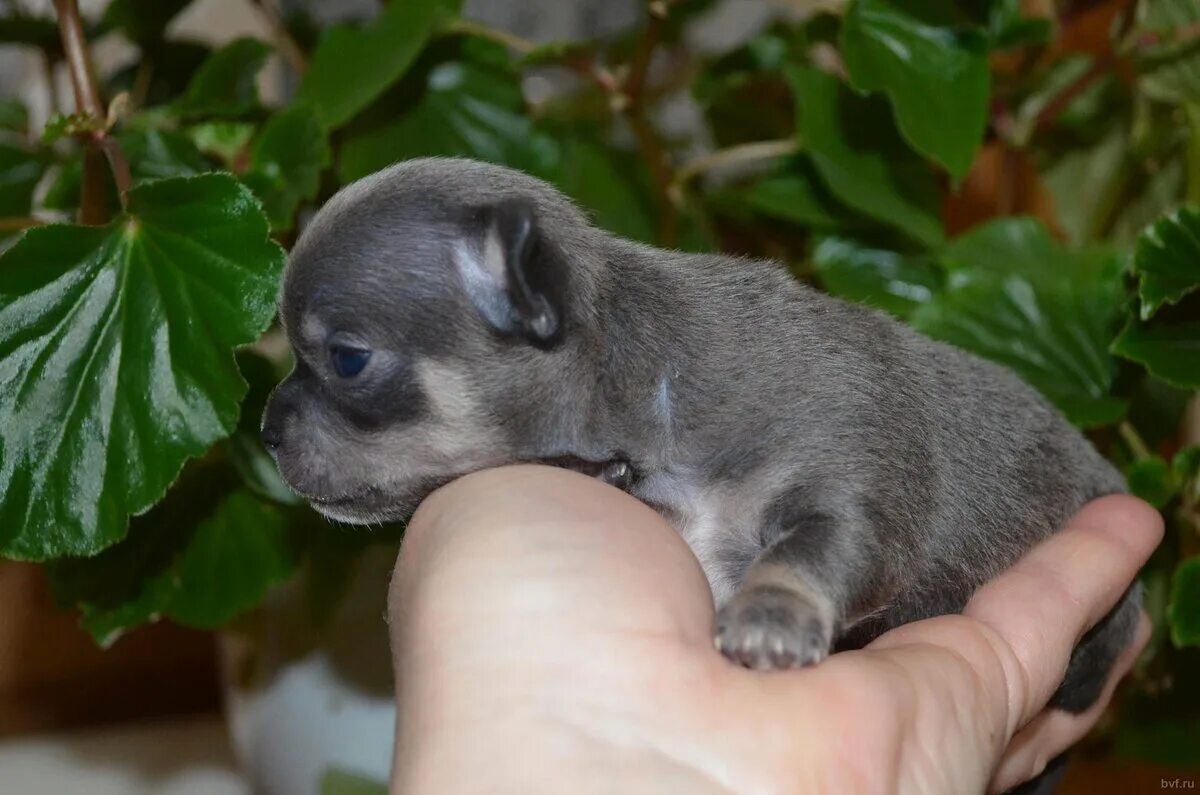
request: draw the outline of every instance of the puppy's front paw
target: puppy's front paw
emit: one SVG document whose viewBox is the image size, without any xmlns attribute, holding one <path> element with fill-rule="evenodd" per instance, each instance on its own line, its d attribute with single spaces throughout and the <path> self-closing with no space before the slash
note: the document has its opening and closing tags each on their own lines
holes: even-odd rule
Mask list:
<svg viewBox="0 0 1200 795">
<path fill-rule="evenodd" d="M 768 585 L 759 585 L 739 592 L 718 612 L 715 645 L 727 658 L 748 668 L 761 671 L 803 667 L 819 662 L 828 656 L 832 640 L 832 628 L 829 621 L 822 618 L 822 613 L 805 595 L 786 588 Z"/>
</svg>

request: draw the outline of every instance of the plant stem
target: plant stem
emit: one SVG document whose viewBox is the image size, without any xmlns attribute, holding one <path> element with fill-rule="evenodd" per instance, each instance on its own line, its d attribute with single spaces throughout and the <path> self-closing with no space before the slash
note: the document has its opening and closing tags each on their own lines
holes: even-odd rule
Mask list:
<svg viewBox="0 0 1200 795">
<path fill-rule="evenodd" d="M 1127 420 L 1122 420 L 1118 426 L 1118 433 L 1136 459 L 1139 460 L 1150 458 L 1152 453 L 1134 426 Z"/>
<path fill-rule="evenodd" d="M 58 16 L 60 33 L 75 95 L 77 110 L 102 118 L 105 114 L 92 67 L 88 56 L 87 45 L 76 0 L 54 0 L 54 5 Z"/>
<path fill-rule="evenodd" d="M 123 207 L 131 184 L 130 170 L 118 143 L 107 134 L 107 130 L 100 129 L 84 138 L 87 145 L 84 154 L 80 214 L 81 223 L 93 225 L 102 224 L 108 219 L 104 201 L 104 180 L 102 154 L 107 159 L 113 175 Z M 77 111 L 88 114 L 103 123 L 106 115 L 89 57 L 81 19 L 76 0 L 54 0 L 65 57 L 71 77 Z"/>
<path fill-rule="evenodd" d="M 511 49 L 523 55 L 527 54 L 536 49 L 537 45 L 533 42 L 506 31 L 488 26 L 473 20 L 459 17 L 455 19 L 445 26 L 444 30 L 448 32 L 474 36 L 495 42 Z"/>
<path fill-rule="evenodd" d="M 276 48 L 283 58 L 297 75 L 303 75 L 307 68 L 307 59 L 302 49 L 288 30 L 273 4 L 268 0 L 250 0 L 251 5 L 257 9 L 260 15 L 270 29 Z"/>
<path fill-rule="evenodd" d="M 737 164 L 786 156 L 800 151 L 800 145 L 797 139 L 778 139 L 740 144 L 703 155 L 687 162 L 676 171 L 671 187 L 673 197 L 682 197 L 682 190 L 694 179 L 712 170 Z"/>
<path fill-rule="evenodd" d="M 142 57 L 137 68 L 130 94 L 133 106 L 137 108 L 144 107 L 152 81 L 154 70 L 153 61 L 148 53 L 142 51 Z"/>
<path fill-rule="evenodd" d="M 1190 129 L 1190 133 L 1187 149 L 1186 165 L 1187 169 L 1186 186 L 1186 199 L 1189 203 L 1200 204 L 1200 105 L 1194 104 L 1187 104 L 1184 109 Z"/>
<path fill-rule="evenodd" d="M 622 82 L 619 93 L 613 96 L 614 107 L 621 111 L 629 123 L 642 156 L 650 171 L 659 209 L 658 242 L 667 247 L 675 246 L 678 237 L 679 217 L 678 208 L 671 198 L 671 186 L 674 181 L 664 148 L 645 111 L 644 101 L 645 87 L 651 61 L 661 38 L 669 7 L 669 0 L 650 0 L 646 27 L 629 67 L 628 75 Z"/>
<path fill-rule="evenodd" d="M 23 230 L 32 227 L 43 225 L 46 223 L 40 219 L 30 216 L 26 217 L 18 216 L 0 218 L 0 233 L 4 233 Z"/>
</svg>

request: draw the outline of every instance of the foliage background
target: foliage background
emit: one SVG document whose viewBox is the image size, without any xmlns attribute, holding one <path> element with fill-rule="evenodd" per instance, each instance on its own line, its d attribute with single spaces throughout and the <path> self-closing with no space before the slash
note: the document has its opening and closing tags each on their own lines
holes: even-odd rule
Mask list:
<svg viewBox="0 0 1200 795">
<path fill-rule="evenodd" d="M 652 0 L 640 25 L 608 39 L 535 44 L 461 17 L 457 0 L 388 0 L 369 21 L 321 28 L 305 15 L 281 16 L 268 0 L 251 0 L 271 24 L 272 41 L 240 38 L 217 49 L 172 38 L 167 27 L 189 0 L 113 0 L 96 19 L 80 19 L 73 0 L 55 0 L 57 18 L 33 15 L 11 0 L 0 5 L 0 42 L 31 48 L 70 67 L 76 102 L 38 130 L 15 99 L 0 105 L 0 435 L 0 555 L 46 562 L 57 594 L 101 644 L 161 616 L 192 626 L 219 627 L 256 606 L 270 587 L 312 562 L 314 613 L 326 611 L 353 556 L 368 543 L 395 543 L 398 531 L 331 528 L 292 498 L 256 440 L 265 395 L 289 366 L 271 322 L 284 251 L 309 212 L 340 186 L 399 159 L 427 154 L 466 155 L 516 166 L 557 184 L 614 232 L 663 245 L 773 257 L 822 289 L 894 313 L 928 334 L 1005 363 L 1048 396 L 1128 473 L 1131 489 L 1162 509 L 1168 538 L 1144 574 L 1156 635 L 1096 746 L 1177 766 L 1200 761 L 1200 448 L 1187 445 L 1186 407 L 1200 387 L 1200 50 L 1198 1 L 857 0 L 790 13 L 731 51 L 710 57 L 689 46 L 688 25 L 713 10 L 707 0 Z M 297 87 L 287 105 L 267 107 L 257 92 L 257 76 L 272 51 L 284 56 Z M 87 44 L 112 35 L 135 44 L 137 57 L 112 73 L 94 74 Z M 682 134 L 663 120 L 682 95 L 702 119 Z M 530 75 L 554 87 L 534 103 L 526 93 Z"/>
</svg>

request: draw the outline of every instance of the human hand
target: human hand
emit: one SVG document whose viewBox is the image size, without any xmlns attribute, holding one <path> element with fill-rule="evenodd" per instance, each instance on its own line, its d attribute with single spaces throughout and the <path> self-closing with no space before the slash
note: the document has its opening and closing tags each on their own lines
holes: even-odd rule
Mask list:
<svg viewBox="0 0 1200 795">
<path fill-rule="evenodd" d="M 731 664 L 712 648 L 713 606 L 700 567 L 682 539 L 651 509 L 611 487 L 566 470 L 519 465 L 477 473 L 443 488 L 426 500 L 409 525 L 389 599 L 398 711 L 393 793 L 551 792 L 555 793 L 878 792 L 962 793 L 1006 789 L 1030 777 L 1089 730 L 1147 639 L 1144 616 L 1136 644 L 1121 658 L 1100 702 L 1082 716 L 1042 709 L 1062 678 L 1073 644 L 1115 603 L 1162 536 L 1161 518 L 1133 497 L 1113 496 L 1091 502 L 1065 528 L 978 592 L 963 614 L 929 619 L 894 629 L 860 651 L 836 654 L 814 669 L 756 674 Z"/>
</svg>

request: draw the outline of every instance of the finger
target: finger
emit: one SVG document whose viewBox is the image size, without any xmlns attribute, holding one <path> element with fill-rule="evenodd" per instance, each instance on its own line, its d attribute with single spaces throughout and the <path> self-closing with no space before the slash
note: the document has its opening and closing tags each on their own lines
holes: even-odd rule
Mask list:
<svg viewBox="0 0 1200 795">
<path fill-rule="evenodd" d="M 655 512 L 633 498 L 594 479 L 559 468 L 523 465 L 483 471 L 462 478 L 430 495 L 410 521 L 393 580 L 391 612 L 398 619 L 418 609 L 425 620 L 439 622 L 438 638 L 446 637 L 446 622 L 461 624 L 480 640 L 500 632 L 508 633 L 507 647 L 531 640 L 521 635 L 544 635 L 554 630 L 565 633 L 564 642 L 582 630 L 675 634 L 706 648 L 710 643 L 711 597 L 697 562 L 685 543 Z"/>
<path fill-rule="evenodd" d="M 1018 732 L 1011 742 L 993 778 L 992 787 L 993 792 L 1004 792 L 1040 774 L 1048 762 L 1067 750 L 1086 735 L 1094 726 L 1106 709 L 1120 680 L 1129 672 L 1149 640 L 1152 628 L 1148 617 L 1143 611 L 1135 640 L 1116 661 L 1100 697 L 1095 704 L 1084 713 L 1073 714 L 1057 709 L 1044 710 Z"/>
<path fill-rule="evenodd" d="M 1062 680 L 1072 650 L 1082 635 L 1113 607 L 1161 539 L 1163 530 L 1161 515 L 1147 504 L 1130 496 L 1114 495 L 1090 502 L 1059 532 L 1037 546 L 1014 566 L 981 589 L 964 610 L 964 615 L 991 627 L 1009 653 L 1000 654 L 1009 690 L 1009 735 L 1040 712 Z"/>
</svg>

